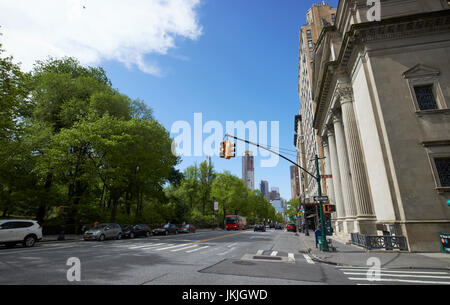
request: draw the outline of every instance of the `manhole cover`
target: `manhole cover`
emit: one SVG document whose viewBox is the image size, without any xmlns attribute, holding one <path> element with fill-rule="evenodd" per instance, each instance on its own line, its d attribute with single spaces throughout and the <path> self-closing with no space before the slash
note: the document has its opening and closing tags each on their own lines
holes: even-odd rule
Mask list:
<svg viewBox="0 0 450 305">
<path fill-rule="evenodd" d="M 233 261 L 234 264 L 243 265 L 254 265 L 254 263 L 247 261 Z"/>
<path fill-rule="evenodd" d="M 278 256 L 253 256 L 253 259 L 258 259 L 273 260 L 282 260 L 282 258 Z"/>
</svg>

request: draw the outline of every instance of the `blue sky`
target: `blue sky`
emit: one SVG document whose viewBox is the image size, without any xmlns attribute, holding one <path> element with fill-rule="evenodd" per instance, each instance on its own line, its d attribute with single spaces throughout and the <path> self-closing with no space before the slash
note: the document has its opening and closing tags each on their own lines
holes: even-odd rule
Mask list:
<svg viewBox="0 0 450 305">
<path fill-rule="evenodd" d="M 142 99 L 153 108 L 155 116 L 169 131 L 174 121 L 184 120 L 193 124 L 193 112 L 202 112 L 204 121 L 211 120 L 218 120 L 225 126 L 225 121 L 280 121 L 280 147 L 293 149 L 294 123 L 294 115 L 299 111 L 299 100 L 297 92 L 298 48 L 298 30 L 305 22 L 305 12 L 315 1 L 286 0 L 282 1 L 264 0 L 206 0 L 197 9 L 199 22 L 202 27 L 202 35 L 195 40 L 182 39 L 176 40 L 176 48 L 172 49 L 165 55 L 150 55 L 145 58 L 151 62 L 157 62 L 162 71 L 162 76 L 158 77 L 146 74 L 136 69 L 126 69 L 121 64 L 110 62 L 103 65 L 115 87 L 129 96 Z M 259 188 L 259 180 L 269 180 L 269 187 L 279 187 L 282 198 L 291 199 L 290 191 L 289 162 L 280 159 L 277 167 L 261 168 L 257 157 L 255 161 L 255 187 Z M 226 160 L 213 156 L 212 161 L 218 171 L 228 170 L 241 178 L 241 158 Z M 179 167 L 181 169 L 204 160 L 204 157 L 185 157 Z M 335 8 L 338 1 L 329 1 Z"/>
<path fill-rule="evenodd" d="M 0 1 L 0 22 L 1 30 L 0 43 L 15 60 L 22 63 L 22 69 L 30 70 L 35 60 L 51 57 L 74 56 L 84 65 L 103 66 L 115 88 L 133 98 L 140 98 L 153 109 L 155 116 L 169 131 L 175 121 L 187 121 L 193 126 L 194 113 L 202 113 L 203 121 L 219 121 L 224 126 L 227 121 L 279 121 L 279 147 L 293 150 L 294 117 L 298 112 L 300 103 L 297 90 L 299 28 L 305 23 L 305 12 L 317 1 L 297 0 L 127 0 L 44 0 L 31 2 L 27 0 Z M 290 199 L 289 162 L 280 159 L 277 167 L 260 167 L 260 157 L 255 157 L 255 187 L 259 188 L 260 180 L 269 180 L 269 187 L 279 187 L 282 197 Z M 241 158 L 226 160 L 213 156 L 212 161 L 219 172 L 226 170 L 241 177 Z M 180 170 L 204 160 L 203 157 L 183 157 Z M 336 7 L 338 0 L 331 0 L 330 4 Z M 289 155 L 293 160 L 296 155 Z"/>
</svg>

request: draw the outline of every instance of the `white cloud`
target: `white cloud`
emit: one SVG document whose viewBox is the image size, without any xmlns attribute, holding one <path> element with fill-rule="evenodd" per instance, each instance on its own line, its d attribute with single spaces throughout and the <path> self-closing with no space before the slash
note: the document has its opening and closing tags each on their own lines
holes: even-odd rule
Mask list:
<svg viewBox="0 0 450 305">
<path fill-rule="evenodd" d="M 116 60 L 130 67 L 135 66 L 142 71 L 154 75 L 160 75 L 161 71 L 156 63 L 150 63 L 145 60 L 145 55 L 153 53 L 162 54 L 167 54 L 168 50 L 175 47 L 175 38 L 180 37 L 195 40 L 203 33 L 197 19 L 196 10 L 200 0 L 13 0 L 0 0 L 0 31 L 3 35 L 0 40 L 8 54 L 13 55 L 16 61 L 21 61 L 23 70 L 30 70 L 37 59 L 44 59 L 49 55 L 54 57 L 73 56 L 80 60 L 82 64 L 95 65 L 104 60 Z"/>
</svg>

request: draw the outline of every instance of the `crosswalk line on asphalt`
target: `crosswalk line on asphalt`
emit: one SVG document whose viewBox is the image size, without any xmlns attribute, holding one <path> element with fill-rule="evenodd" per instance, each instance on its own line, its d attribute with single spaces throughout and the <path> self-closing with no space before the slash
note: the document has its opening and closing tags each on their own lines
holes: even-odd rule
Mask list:
<svg viewBox="0 0 450 305">
<path fill-rule="evenodd" d="M 305 254 L 303 254 L 304 257 L 309 264 L 316 264 L 314 262 L 309 255 Z"/>
<path fill-rule="evenodd" d="M 128 249 L 136 249 L 149 247 L 148 243 L 147 245 L 142 245 L 129 247 Z M 159 243 L 155 244 L 151 244 L 151 246 L 155 246 L 166 245 L 163 243 Z"/>
<path fill-rule="evenodd" d="M 295 262 L 295 257 L 293 253 L 288 253 L 288 257 L 290 260 Z"/>
<path fill-rule="evenodd" d="M 210 246 L 206 246 L 198 248 L 192 250 L 186 251 L 186 253 L 190 253 L 198 251 L 202 249 L 208 248 Z"/>
<path fill-rule="evenodd" d="M 187 249 L 194 248 L 198 247 L 198 245 L 191 245 L 189 246 L 188 246 L 181 248 L 171 250 L 171 252 L 175 252 L 182 251 Z"/>
<path fill-rule="evenodd" d="M 443 271 L 433 271 L 391 270 L 384 268 L 380 269 L 376 274 L 372 269 L 365 267 L 353 267 L 349 268 L 340 268 L 338 269 L 352 281 L 367 282 L 374 284 L 378 282 L 394 282 L 418 284 L 441 284 L 450 285 L 450 273 Z M 363 277 L 355 277 L 357 276 L 365 276 Z"/>
<path fill-rule="evenodd" d="M 177 248 L 189 245 L 187 244 L 179 244 L 177 245 L 169 246 L 161 248 L 155 249 L 157 251 L 167 250 L 170 249 Z"/>
<path fill-rule="evenodd" d="M 273 256 L 276 256 L 278 253 L 278 251 L 271 251 L 273 252 L 269 255 Z"/>
<path fill-rule="evenodd" d="M 256 254 L 257 255 L 262 255 L 264 251 L 265 250 L 258 250 Z"/>
</svg>

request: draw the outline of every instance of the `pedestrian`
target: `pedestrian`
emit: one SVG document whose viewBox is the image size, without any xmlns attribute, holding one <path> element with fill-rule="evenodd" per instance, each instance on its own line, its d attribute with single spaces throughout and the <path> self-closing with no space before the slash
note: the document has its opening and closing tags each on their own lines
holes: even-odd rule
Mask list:
<svg viewBox="0 0 450 305">
<path fill-rule="evenodd" d="M 93 225 L 94 228 L 98 226 L 97 225 L 100 223 L 97 221 L 95 221 Z"/>
<path fill-rule="evenodd" d="M 320 238 L 322 237 L 322 233 L 320 229 L 318 228 L 317 228 L 314 233 L 315 233 L 315 238 L 316 248 L 318 248 L 319 241 L 319 237 Z"/>
</svg>

